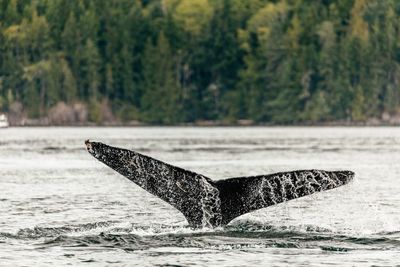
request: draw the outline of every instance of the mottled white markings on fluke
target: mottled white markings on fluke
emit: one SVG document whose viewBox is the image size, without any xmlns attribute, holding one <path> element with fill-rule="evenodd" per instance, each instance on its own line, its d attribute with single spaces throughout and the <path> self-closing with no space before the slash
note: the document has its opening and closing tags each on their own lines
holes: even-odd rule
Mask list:
<svg viewBox="0 0 400 267">
<path fill-rule="evenodd" d="M 174 166 L 136 152 L 85 140 L 87 151 L 97 159 L 126 177 L 147 191 L 165 201 L 183 213 L 191 226 L 196 227 L 215 227 L 227 224 L 236 217 L 255 210 L 322 191 L 332 189 L 348 183 L 353 178 L 354 173 L 350 171 L 338 171 L 304 170 L 249 177 L 240 177 L 217 181 L 213 181 L 205 176 Z"/>
<path fill-rule="evenodd" d="M 187 192 L 187 191 L 183 189 L 179 181 L 177 183 L 176 181 L 176 185 L 178 186 L 178 188 L 185 192 Z"/>
</svg>

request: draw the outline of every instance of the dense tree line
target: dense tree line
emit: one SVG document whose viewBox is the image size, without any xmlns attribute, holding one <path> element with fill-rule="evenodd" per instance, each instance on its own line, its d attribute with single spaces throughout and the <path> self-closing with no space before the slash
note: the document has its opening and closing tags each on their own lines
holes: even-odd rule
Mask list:
<svg viewBox="0 0 400 267">
<path fill-rule="evenodd" d="M 215 120 L 232 123 L 242 119 L 271 123 L 319 122 L 345 120 L 362 121 L 400 112 L 400 2 L 395 0 L 321 0 L 317 1 L 297 0 L 108 0 L 0 0 L 0 111 L 10 111 L 17 102 L 29 118 L 41 118 L 57 113 L 56 107 L 64 106 L 87 110 L 88 120 L 98 122 L 108 119 L 126 121 L 137 120 L 149 123 L 170 124 L 203 120 Z"/>
</svg>

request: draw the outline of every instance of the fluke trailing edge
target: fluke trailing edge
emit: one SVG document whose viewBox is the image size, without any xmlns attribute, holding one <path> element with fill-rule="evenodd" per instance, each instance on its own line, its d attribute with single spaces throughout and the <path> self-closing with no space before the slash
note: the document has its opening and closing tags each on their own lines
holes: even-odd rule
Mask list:
<svg viewBox="0 0 400 267">
<path fill-rule="evenodd" d="M 191 227 L 215 227 L 227 224 L 236 217 L 252 211 L 322 191 L 332 189 L 348 183 L 354 177 L 354 173 L 350 171 L 339 171 L 303 170 L 248 177 L 240 177 L 214 181 L 204 176 L 163 162 L 130 150 L 113 147 L 97 142 L 90 142 L 88 139 L 85 143 L 89 153 L 97 159 L 118 172 L 147 191 L 168 203 L 183 213 Z"/>
</svg>

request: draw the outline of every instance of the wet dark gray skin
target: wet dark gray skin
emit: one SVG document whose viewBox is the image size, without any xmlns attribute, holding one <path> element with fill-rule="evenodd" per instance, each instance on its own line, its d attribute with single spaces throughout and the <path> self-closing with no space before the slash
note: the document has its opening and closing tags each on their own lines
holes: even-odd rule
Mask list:
<svg viewBox="0 0 400 267">
<path fill-rule="evenodd" d="M 352 180 L 355 172 L 346 171 L 302 170 L 247 177 L 240 177 L 214 181 L 207 177 L 163 162 L 145 155 L 129 150 L 110 146 L 97 142 L 90 142 L 88 139 L 85 143 L 88 151 L 94 157 L 152 194 L 160 198 L 180 211 L 185 217 L 191 227 L 216 227 L 225 225 L 235 218 L 246 213 L 290 200 L 313 194 L 314 193 L 336 188 L 346 184 Z"/>
</svg>

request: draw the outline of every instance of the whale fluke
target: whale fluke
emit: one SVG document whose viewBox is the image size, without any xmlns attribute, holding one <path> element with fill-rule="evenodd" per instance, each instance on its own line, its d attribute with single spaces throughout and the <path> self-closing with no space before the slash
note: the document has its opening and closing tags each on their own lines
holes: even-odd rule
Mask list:
<svg viewBox="0 0 400 267">
<path fill-rule="evenodd" d="M 215 227 L 225 225 L 235 218 L 246 213 L 259 209 L 315 193 L 335 188 L 348 183 L 354 177 L 354 173 L 350 171 L 339 171 L 305 170 L 278 173 L 258 176 L 229 178 L 224 180 L 213 181 L 206 176 L 171 165 L 145 155 L 129 150 L 110 146 L 97 142 L 91 142 L 85 141 L 88 152 L 97 159 L 118 172 L 147 191 L 168 203 L 180 211 L 186 218 L 191 227 Z"/>
</svg>

